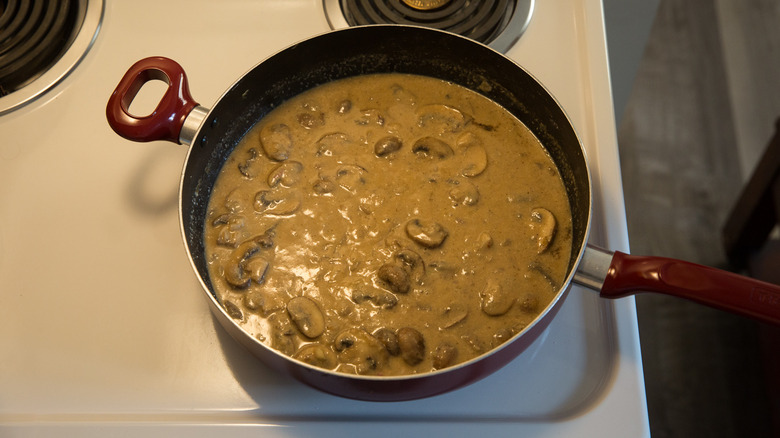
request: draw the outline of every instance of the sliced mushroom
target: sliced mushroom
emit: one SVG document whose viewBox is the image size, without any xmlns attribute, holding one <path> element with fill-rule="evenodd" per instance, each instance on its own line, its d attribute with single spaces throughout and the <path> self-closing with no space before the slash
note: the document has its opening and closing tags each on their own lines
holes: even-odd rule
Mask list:
<svg viewBox="0 0 780 438">
<path fill-rule="evenodd" d="M 398 356 L 400 353 L 400 349 L 398 337 L 394 330 L 387 328 L 381 328 L 376 330 L 373 334 L 378 340 L 384 344 L 390 355 L 394 356 Z"/>
<path fill-rule="evenodd" d="M 481 302 L 481 308 L 484 313 L 490 316 L 499 316 L 505 314 L 511 308 L 515 301 L 515 298 L 509 290 L 493 280 L 488 280 L 488 281 L 484 288 L 479 294 Z"/>
<path fill-rule="evenodd" d="M 299 113 L 296 118 L 298 122 L 303 128 L 308 129 L 312 129 L 323 126 L 325 123 L 325 115 L 323 112 L 313 109 L 308 110 L 310 111 Z"/>
<path fill-rule="evenodd" d="M 261 291 L 256 289 L 250 291 L 244 296 L 242 305 L 248 310 L 252 312 L 260 313 L 264 313 L 265 295 Z M 267 314 L 263 315 L 267 317 Z"/>
<path fill-rule="evenodd" d="M 531 210 L 529 225 L 532 234 L 531 239 L 536 242 L 537 252 L 540 254 L 547 250 L 551 243 L 554 237 L 556 229 L 556 220 L 554 216 L 549 210 L 539 207 Z"/>
<path fill-rule="evenodd" d="M 343 331 L 338 334 L 334 340 L 333 348 L 337 352 L 342 352 L 350 348 L 361 341 L 364 335 L 363 330 L 351 328 Z"/>
<path fill-rule="evenodd" d="M 310 365 L 326 369 L 333 369 L 338 365 L 338 360 L 334 352 L 325 346 L 317 343 L 313 343 L 302 346 L 292 357 Z"/>
<path fill-rule="evenodd" d="M 341 362 L 354 368 L 355 372 L 359 374 L 366 374 L 374 372 L 384 367 L 389 360 L 389 353 L 384 344 L 375 337 L 371 335 L 364 330 L 356 328 L 352 328 L 339 333 L 334 340 L 334 348 L 338 353 L 338 357 Z"/>
<path fill-rule="evenodd" d="M 283 312 L 278 312 L 270 315 L 267 320 L 269 323 L 270 341 L 271 347 L 289 356 L 293 354 L 296 350 L 296 347 L 294 339 L 295 335 L 295 330 L 292 325 L 287 314 Z"/>
<path fill-rule="evenodd" d="M 448 180 L 450 187 L 449 196 L 455 205 L 455 206 L 459 205 L 472 206 L 478 203 L 480 196 L 479 190 L 473 183 L 462 178 L 455 178 Z"/>
<path fill-rule="evenodd" d="M 413 366 L 421 362 L 425 356 L 425 343 L 423 335 L 416 329 L 408 327 L 402 327 L 397 332 L 398 341 L 401 357 L 406 363 Z"/>
<path fill-rule="evenodd" d="M 276 216 L 287 216 L 293 214 L 300 208 L 301 202 L 299 192 L 288 190 L 275 190 L 263 190 L 258 192 L 255 197 L 254 204 L 254 209 L 256 212 Z"/>
<path fill-rule="evenodd" d="M 235 288 L 239 289 L 243 289 L 248 287 L 251 279 L 249 277 L 244 271 L 241 265 L 236 263 L 227 263 L 224 268 L 224 272 L 225 278 L 228 283 Z"/>
<path fill-rule="evenodd" d="M 461 270 L 460 266 L 448 261 L 444 260 L 431 260 L 428 264 L 432 271 L 442 275 L 453 276 Z"/>
<path fill-rule="evenodd" d="M 270 171 L 267 178 L 267 182 L 270 187 L 276 187 L 280 185 L 286 187 L 292 187 L 299 182 L 303 168 L 302 162 L 294 161 L 288 161 L 278 165 Z"/>
<path fill-rule="evenodd" d="M 495 347 L 502 344 L 508 340 L 517 333 L 511 328 L 502 328 L 495 333 L 492 338 L 492 346 Z"/>
<path fill-rule="evenodd" d="M 245 226 L 245 217 L 241 215 L 224 214 L 217 218 L 213 223 L 214 226 L 221 227 L 217 237 L 217 244 L 221 246 L 236 247 L 240 241 L 242 241 L 247 233 Z"/>
<path fill-rule="evenodd" d="M 449 158 L 453 156 L 454 152 L 450 145 L 440 139 L 433 137 L 423 137 L 414 142 L 411 151 L 419 157 L 431 159 L 437 159 L 441 160 Z"/>
<path fill-rule="evenodd" d="M 331 156 L 335 153 L 343 152 L 353 143 L 347 134 L 340 132 L 333 132 L 324 135 L 318 139 L 315 145 L 316 149 L 316 156 Z"/>
<path fill-rule="evenodd" d="M 537 296 L 530 293 L 526 293 L 520 298 L 519 305 L 522 310 L 527 313 L 532 313 L 536 312 L 539 306 L 539 300 Z"/>
<path fill-rule="evenodd" d="M 212 222 L 212 226 L 217 227 L 227 225 L 230 219 L 231 219 L 232 215 L 228 214 L 222 214 L 215 218 Z"/>
<path fill-rule="evenodd" d="M 242 175 L 247 178 L 252 179 L 260 173 L 260 169 L 257 150 L 254 148 L 249 148 L 247 152 L 249 156 L 246 160 L 238 164 L 237 168 Z"/>
<path fill-rule="evenodd" d="M 464 150 L 472 146 L 483 144 L 481 140 L 478 136 L 471 132 L 465 132 L 460 134 L 457 139 L 455 143 L 460 150 Z"/>
<path fill-rule="evenodd" d="M 251 258 L 244 263 L 243 269 L 248 275 L 250 279 L 258 284 L 262 284 L 264 282 L 266 274 L 270 265 L 266 259 L 262 257 L 257 256 Z"/>
<path fill-rule="evenodd" d="M 273 247 L 274 243 L 274 238 L 276 233 L 276 229 L 278 222 L 267 229 L 261 234 L 254 237 L 253 240 L 259 244 L 261 248 L 267 249 Z"/>
<path fill-rule="evenodd" d="M 405 230 L 409 238 L 425 248 L 435 248 L 441 246 L 448 236 L 448 232 L 438 223 L 431 221 L 426 221 L 418 219 L 413 219 L 406 223 Z"/>
<path fill-rule="evenodd" d="M 402 249 L 394 253 L 393 259 L 408 271 L 410 279 L 418 283 L 421 281 L 425 273 L 425 263 L 421 256 L 412 250 L 406 249 Z"/>
<path fill-rule="evenodd" d="M 393 292 L 403 294 L 408 293 L 411 287 L 409 274 L 403 267 L 393 264 L 385 264 L 378 269 L 377 274 L 377 278 Z"/>
<path fill-rule="evenodd" d="M 229 193 L 226 197 L 223 204 L 230 214 L 242 214 L 251 208 L 250 203 L 244 191 L 239 188 L 236 188 Z"/>
<path fill-rule="evenodd" d="M 295 284 L 292 279 L 293 275 L 281 270 L 276 270 L 271 276 L 267 273 L 263 280 L 263 287 L 250 287 L 243 296 L 242 304 L 246 310 L 260 315 L 267 318 L 273 314 L 279 313 L 284 315 L 289 323 L 289 316 L 285 310 L 290 296 L 301 293 L 300 286 Z"/>
<path fill-rule="evenodd" d="M 460 338 L 464 343 L 465 341 L 474 353 L 480 354 L 488 350 L 484 342 L 475 335 L 470 333 L 461 336 Z"/>
<path fill-rule="evenodd" d="M 235 247 L 240 239 L 240 233 L 232 229 L 228 226 L 224 226 L 219 232 L 217 239 L 217 244 L 221 246 Z"/>
<path fill-rule="evenodd" d="M 365 186 L 366 182 L 366 170 L 362 167 L 358 165 L 344 164 L 337 168 L 334 180 L 337 184 L 351 193 L 356 193 L 359 188 Z"/>
<path fill-rule="evenodd" d="M 468 309 L 465 305 L 458 303 L 454 303 L 447 307 L 442 314 L 443 321 L 440 328 L 447 329 L 452 327 L 458 324 L 466 319 L 468 315 Z"/>
<path fill-rule="evenodd" d="M 551 292 L 557 291 L 560 286 L 559 283 L 554 280 L 552 275 L 545 266 L 537 261 L 532 261 L 528 266 L 529 270 L 525 277 L 526 278 L 533 278 L 536 280 L 535 284 L 543 283 L 545 287 L 548 286 Z"/>
<path fill-rule="evenodd" d="M 345 114 L 352 110 L 352 101 L 348 99 L 344 99 L 339 102 L 336 108 L 336 111 L 340 114 Z"/>
<path fill-rule="evenodd" d="M 465 149 L 463 153 L 463 162 L 461 174 L 468 177 L 474 177 L 483 173 L 487 166 L 488 162 L 487 153 L 484 147 L 480 145 L 472 145 Z"/>
<path fill-rule="evenodd" d="M 373 125 L 384 126 L 385 121 L 383 116 L 380 110 L 376 109 L 365 109 L 360 111 L 360 117 L 354 121 L 357 125 L 364 126 Z"/>
<path fill-rule="evenodd" d="M 302 334 L 311 339 L 319 337 L 325 331 L 325 319 L 317 303 L 309 298 L 300 296 L 291 299 L 287 304 L 287 311 L 291 319 Z"/>
<path fill-rule="evenodd" d="M 274 312 L 282 310 L 286 307 L 286 303 L 281 298 L 281 297 L 262 288 L 250 289 L 244 297 L 242 302 L 245 309 L 261 315 L 267 317 Z"/>
<path fill-rule="evenodd" d="M 386 198 L 376 193 L 372 192 L 360 197 L 358 201 L 357 207 L 359 211 L 367 216 L 367 223 L 360 226 L 366 228 L 366 230 L 375 228 L 376 226 L 371 217 L 371 216 L 376 214 L 377 209 L 384 205 Z"/>
<path fill-rule="evenodd" d="M 379 157 L 384 157 L 389 155 L 401 149 L 402 145 L 402 141 L 399 137 L 395 136 L 386 136 L 377 141 L 374 146 L 374 153 Z"/>
<path fill-rule="evenodd" d="M 436 348 L 432 354 L 432 364 L 434 369 L 442 369 L 454 364 L 458 355 L 458 351 L 456 347 L 448 343 L 442 343 Z"/>
<path fill-rule="evenodd" d="M 240 308 L 236 304 L 231 301 L 225 301 L 223 304 L 225 309 L 227 313 L 231 318 L 240 320 L 243 318 L 243 314 Z"/>
<path fill-rule="evenodd" d="M 283 161 L 289 158 L 293 144 L 291 133 L 289 127 L 285 124 L 274 124 L 263 127 L 260 133 L 260 140 L 263 150 L 268 157 L 277 161 Z"/>
<path fill-rule="evenodd" d="M 456 132 L 462 129 L 466 122 L 466 118 L 460 110 L 450 106 L 442 104 L 430 104 L 420 108 L 418 112 L 419 117 L 418 122 L 418 126 L 426 128 L 435 129 L 441 132 Z"/>
<path fill-rule="evenodd" d="M 345 318 L 352 314 L 356 307 L 354 302 L 344 297 L 337 297 L 333 303 L 331 307 L 333 312 L 340 317 Z"/>
<path fill-rule="evenodd" d="M 316 180 L 312 186 L 313 191 L 317 194 L 324 195 L 332 193 L 337 187 L 335 183 L 328 178 L 321 178 Z"/>
<path fill-rule="evenodd" d="M 255 255 L 263 246 L 259 237 L 244 241 L 233 251 L 223 267 L 225 279 L 229 284 L 235 288 L 242 289 L 247 287 L 252 279 L 252 275 L 247 270 L 247 263 L 254 257 L 260 257 Z M 265 269 L 267 269 L 267 260 L 256 264 L 254 268 L 256 270 L 265 263 Z"/>
<path fill-rule="evenodd" d="M 398 298 L 392 293 L 386 290 L 376 288 L 370 285 L 366 285 L 353 288 L 351 299 L 357 304 L 361 304 L 368 301 L 377 307 L 387 309 L 394 307 L 398 303 Z"/>
</svg>

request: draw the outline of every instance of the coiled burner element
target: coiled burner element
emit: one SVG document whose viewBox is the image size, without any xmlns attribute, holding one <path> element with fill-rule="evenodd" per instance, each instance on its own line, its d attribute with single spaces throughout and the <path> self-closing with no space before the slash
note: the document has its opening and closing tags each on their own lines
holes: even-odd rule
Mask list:
<svg viewBox="0 0 780 438">
<path fill-rule="evenodd" d="M 73 40 L 78 30 L 80 9 L 78 0 L 0 0 L 0 96 L 4 96 L 22 87 L 39 76 L 57 61 Z"/>
<path fill-rule="evenodd" d="M 511 17 L 516 5 L 516 0 L 341 0 L 341 6 L 346 20 L 351 26 L 373 24 L 403 24 L 423 26 L 452 32 L 488 44 L 505 28 Z"/>
</svg>

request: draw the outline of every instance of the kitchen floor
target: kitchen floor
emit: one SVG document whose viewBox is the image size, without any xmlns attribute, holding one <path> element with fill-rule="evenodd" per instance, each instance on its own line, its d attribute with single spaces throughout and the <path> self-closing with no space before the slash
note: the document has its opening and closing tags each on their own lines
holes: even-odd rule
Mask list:
<svg viewBox="0 0 780 438">
<path fill-rule="evenodd" d="M 729 270 L 720 238 L 722 224 L 774 131 L 774 123 L 780 113 L 780 2 L 773 0 L 661 0 L 648 42 L 625 112 L 619 115 L 619 141 L 631 248 L 632 253 L 673 257 Z M 780 397 L 777 393 L 776 362 L 779 335 L 777 330 L 742 318 L 669 297 L 648 295 L 636 297 L 652 437 L 709 437 L 780 436 Z"/>
</svg>

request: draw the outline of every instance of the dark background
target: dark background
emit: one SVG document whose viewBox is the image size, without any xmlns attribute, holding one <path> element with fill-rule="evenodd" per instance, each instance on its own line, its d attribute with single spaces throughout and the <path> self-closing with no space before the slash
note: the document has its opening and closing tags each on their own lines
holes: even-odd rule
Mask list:
<svg viewBox="0 0 780 438">
<path fill-rule="evenodd" d="M 721 243 L 721 230 L 731 208 L 774 131 L 774 121 L 780 114 L 780 0 L 660 0 L 626 103 L 621 101 L 617 85 L 616 112 L 631 253 L 672 257 L 731 270 Z M 780 413 L 777 381 L 779 343 L 777 330 L 739 317 L 670 297 L 650 295 L 636 297 L 652 437 L 761 437 L 780 436 L 775 413 Z M 633 25 L 614 15 L 605 1 L 608 37 L 616 41 L 614 29 Z M 780 257 L 762 259 L 768 268 L 754 275 L 774 275 L 774 281 L 779 281 Z M 611 64 L 619 52 L 610 50 Z"/>
</svg>

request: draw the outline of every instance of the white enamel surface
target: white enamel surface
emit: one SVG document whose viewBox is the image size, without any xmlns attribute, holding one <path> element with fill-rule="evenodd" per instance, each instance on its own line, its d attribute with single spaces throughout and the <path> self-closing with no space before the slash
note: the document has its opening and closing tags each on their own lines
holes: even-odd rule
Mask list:
<svg viewBox="0 0 780 438">
<path fill-rule="evenodd" d="M 262 59 L 296 41 L 329 30 L 319 0 L 252 1 L 192 1 L 136 0 L 107 2 L 103 27 L 95 44 L 76 71 L 46 95 L 26 107 L 0 117 L 0 297 L 0 436 L 11 436 L 171 436 L 311 436 L 403 436 L 412 433 L 468 435 L 641 437 L 649 435 L 633 298 L 606 303 L 590 291 L 575 287 L 547 331 L 523 355 L 495 374 L 462 390 L 429 399 L 399 403 L 366 403 L 328 396 L 269 370 L 218 327 L 191 270 L 179 232 L 176 198 L 186 147 L 165 143 L 132 144 L 113 133 L 105 121 L 105 103 L 120 77 L 139 58 L 161 55 L 176 59 L 188 73 L 192 95 L 209 108 L 234 81 Z M 600 2 L 584 0 L 537 1 L 534 16 L 522 39 L 507 53 L 544 83 L 567 110 L 584 143 L 593 172 L 595 205 L 591 242 L 615 250 L 628 250 L 627 238 Z"/>
</svg>

